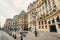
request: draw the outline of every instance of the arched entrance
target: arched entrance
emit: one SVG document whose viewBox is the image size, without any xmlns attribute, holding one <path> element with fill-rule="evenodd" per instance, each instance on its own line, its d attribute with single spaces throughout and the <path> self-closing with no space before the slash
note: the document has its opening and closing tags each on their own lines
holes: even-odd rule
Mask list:
<svg viewBox="0 0 60 40">
<path fill-rule="evenodd" d="M 57 32 L 57 30 L 55 25 L 50 25 L 50 32 Z"/>
</svg>

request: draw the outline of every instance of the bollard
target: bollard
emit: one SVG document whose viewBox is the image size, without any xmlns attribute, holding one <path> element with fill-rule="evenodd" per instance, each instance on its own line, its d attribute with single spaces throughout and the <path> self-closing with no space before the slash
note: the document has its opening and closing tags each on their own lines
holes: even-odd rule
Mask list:
<svg viewBox="0 0 60 40">
<path fill-rule="evenodd" d="M 14 39 L 16 39 L 16 35 L 15 33 Z"/>
<path fill-rule="evenodd" d="M 37 31 L 35 31 L 35 35 L 37 38 L 38 34 L 37 36 Z"/>
<path fill-rule="evenodd" d="M 23 40 L 22 34 L 21 36 L 21 40 Z"/>
<path fill-rule="evenodd" d="M 13 36 L 14 38 L 14 33 Z"/>
</svg>

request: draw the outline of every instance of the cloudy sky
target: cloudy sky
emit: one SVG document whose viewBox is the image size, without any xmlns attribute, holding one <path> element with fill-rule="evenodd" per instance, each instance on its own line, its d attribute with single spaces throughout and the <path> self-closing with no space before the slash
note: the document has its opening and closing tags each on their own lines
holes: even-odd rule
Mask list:
<svg viewBox="0 0 60 40">
<path fill-rule="evenodd" d="M 28 5 L 34 1 L 35 0 L 0 0 L 0 20 L 2 27 L 6 19 L 7 18 L 13 18 L 14 15 L 18 14 L 23 10 L 27 11 L 27 9 Z"/>
</svg>

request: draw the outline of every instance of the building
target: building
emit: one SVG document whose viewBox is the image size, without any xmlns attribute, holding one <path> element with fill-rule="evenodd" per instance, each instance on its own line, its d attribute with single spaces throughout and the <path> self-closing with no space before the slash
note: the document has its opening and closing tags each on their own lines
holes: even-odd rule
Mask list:
<svg viewBox="0 0 60 40">
<path fill-rule="evenodd" d="M 55 32 L 60 33 L 60 0 L 37 0 L 32 3 L 30 3 L 30 4 L 27 9 L 28 9 L 28 12 L 22 11 L 21 12 L 19 15 L 15 15 L 13 19 L 14 21 L 13 25 L 16 27 L 19 27 L 21 31 L 21 27 L 23 30 L 27 30 L 27 28 L 32 30 L 33 31 L 34 31 L 36 26 L 37 31 L 42 32 Z M 9 24 L 9 23 L 8 22 L 8 24 Z"/>
<path fill-rule="evenodd" d="M 35 20 L 36 22 L 35 21 L 37 29 L 37 30 L 41 32 L 55 32 L 60 33 L 60 0 L 37 0 L 35 1 L 28 6 L 28 13 L 29 13 L 28 17 L 29 15 L 28 20 L 29 18 L 28 22 L 28 26 L 33 28 L 32 29 L 33 31 L 34 27 L 34 22 L 33 24 L 34 20 L 33 22 L 34 19 L 32 15 L 32 14 L 36 14 Z"/>
<path fill-rule="evenodd" d="M 15 15 L 13 16 L 14 28 L 18 28 L 17 27 L 19 28 L 18 21 L 18 15 Z"/>
<path fill-rule="evenodd" d="M 7 20 L 6 18 L 6 21 L 4 25 L 4 30 L 7 32 L 12 31 L 14 26 L 13 24 L 13 22 L 14 24 L 13 19 L 8 18 Z"/>
<path fill-rule="evenodd" d="M 20 29 L 23 28 L 23 30 L 27 30 L 28 24 L 28 17 L 27 13 L 24 12 L 26 11 L 21 11 L 19 15 L 18 14 L 18 18 L 17 21 L 18 19 L 18 24 L 20 27 Z"/>
<path fill-rule="evenodd" d="M 12 30 L 13 31 L 14 30 L 18 32 L 20 32 L 22 29 L 22 27 L 24 31 L 27 31 L 28 29 L 28 13 L 24 12 L 26 11 L 21 11 L 20 14 L 13 16 L 13 19 L 8 18 L 10 19 L 6 19 L 6 21 L 4 25 L 4 30 L 8 32 Z"/>
<path fill-rule="evenodd" d="M 24 30 L 26 30 L 27 32 L 28 28 L 28 13 L 25 13 L 24 16 Z"/>
<path fill-rule="evenodd" d="M 36 16 L 37 13 L 37 1 L 35 1 L 29 5 L 28 8 L 28 28 L 31 28 L 33 32 L 35 29 L 34 25 L 35 26 L 38 26 L 34 24 L 37 24 L 37 15 Z M 35 15 L 36 17 L 34 19 L 33 15 Z M 34 21 L 35 21 L 35 22 L 34 23 Z"/>
</svg>

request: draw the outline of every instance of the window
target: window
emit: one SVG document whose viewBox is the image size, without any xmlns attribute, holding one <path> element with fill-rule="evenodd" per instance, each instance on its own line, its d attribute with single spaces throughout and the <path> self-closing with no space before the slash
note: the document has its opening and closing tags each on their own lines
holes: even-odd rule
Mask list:
<svg viewBox="0 0 60 40">
<path fill-rule="evenodd" d="M 45 19 L 45 24 L 47 24 L 47 21 Z"/>
<path fill-rule="evenodd" d="M 48 13 L 47 6 L 47 0 L 45 3 L 46 11 L 46 13 Z"/>
<path fill-rule="evenodd" d="M 56 8 L 56 5 L 53 7 Z"/>
<path fill-rule="evenodd" d="M 52 23 L 55 23 L 55 21 L 53 17 Z"/>
<path fill-rule="evenodd" d="M 59 16 L 56 18 L 57 22 L 60 22 Z"/>
<path fill-rule="evenodd" d="M 39 30 L 41 27 L 42 26 L 39 26 Z"/>
<path fill-rule="evenodd" d="M 49 8 L 51 8 L 50 1 L 51 0 L 48 0 Z"/>
<path fill-rule="evenodd" d="M 40 21 L 39 24 L 40 26 Z"/>
<path fill-rule="evenodd" d="M 44 7 L 43 5 L 43 9 L 44 11 Z"/>
<path fill-rule="evenodd" d="M 44 0 L 42 0 L 42 1 L 43 1 Z"/>
<path fill-rule="evenodd" d="M 50 24 L 50 20 L 49 19 L 48 24 Z"/>
<path fill-rule="evenodd" d="M 47 30 L 47 25 L 45 27 Z"/>
<path fill-rule="evenodd" d="M 55 1 L 53 0 L 52 0 L 52 4 L 55 5 Z"/>
<path fill-rule="evenodd" d="M 53 12 L 55 12 L 57 8 L 56 5 L 55 5 L 53 9 Z"/>
<path fill-rule="evenodd" d="M 60 24 L 58 24 L 59 30 L 60 28 Z"/>
<path fill-rule="evenodd" d="M 46 16 L 49 16 L 49 14 L 46 14 Z"/>
<path fill-rule="evenodd" d="M 55 10 L 57 9 L 53 9 L 53 12 L 57 11 Z"/>
<path fill-rule="evenodd" d="M 50 8 L 50 12 L 52 9 L 53 8 Z"/>
<path fill-rule="evenodd" d="M 10 22 L 9 23 L 10 25 Z"/>
<path fill-rule="evenodd" d="M 56 5 L 54 0 L 52 0 L 52 4 L 54 8 L 54 5 Z"/>
<path fill-rule="evenodd" d="M 42 26 L 42 29 L 44 29 L 44 26 Z"/>
<path fill-rule="evenodd" d="M 42 20 L 42 24 L 43 26 L 43 22 Z"/>
</svg>

